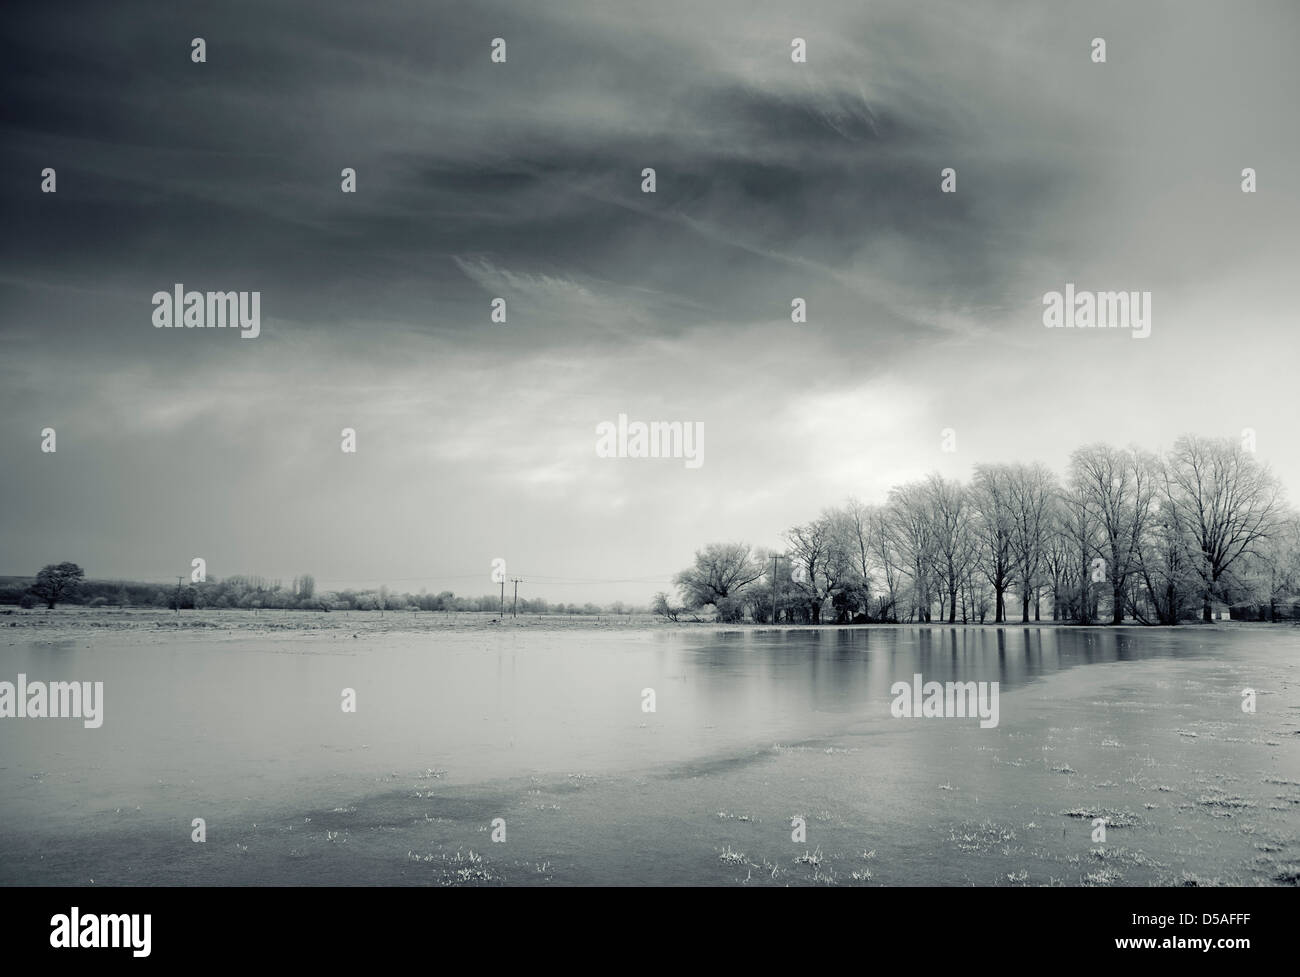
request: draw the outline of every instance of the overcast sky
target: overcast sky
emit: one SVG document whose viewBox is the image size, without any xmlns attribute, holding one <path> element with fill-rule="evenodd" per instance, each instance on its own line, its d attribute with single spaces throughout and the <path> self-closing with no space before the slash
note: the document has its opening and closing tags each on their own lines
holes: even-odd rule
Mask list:
<svg viewBox="0 0 1300 977">
<path fill-rule="evenodd" d="M 782 531 L 851 495 L 880 502 L 891 485 L 933 470 L 964 478 L 978 461 L 1039 460 L 1061 471 L 1072 448 L 1096 440 L 1162 450 L 1183 432 L 1236 437 L 1247 426 L 1294 499 L 1300 490 L 1294 285 L 1300 254 L 1298 9 L 1291 3 L 1104 3 L 722 2 L 308 2 L 11 4 L 2 20 L 3 152 L 0 156 L 0 574 L 30 574 L 49 561 L 76 560 L 93 576 L 166 580 L 203 555 L 211 575 L 315 573 L 319 583 L 489 593 L 492 558 L 503 557 L 523 596 L 644 602 L 711 540 L 779 545 Z M 174 287 L 261 291 L 262 334 L 152 328 L 152 294 Z M 1151 291 L 1152 332 L 1044 329 L 1041 298 L 1069 281 L 1081 289 Z M 618 417 L 704 422 L 704 464 L 596 457 L 596 425 Z M 508 323 L 489 322 L 492 297 L 507 299 Z M 356 168 L 358 193 L 340 192 L 341 168 Z M 1241 193 L 1241 169 L 1257 169 L 1259 192 Z M 809 322 L 790 322 L 792 298 L 807 299 Z M 357 429 L 358 453 L 340 451 L 341 428 Z M 791 38 L 807 39 L 808 63 L 791 62 Z M 57 194 L 40 193 L 42 168 L 56 168 Z M 41 453 L 41 428 L 57 429 L 57 453 Z M 957 193 L 940 193 L 942 168 L 957 170 Z M 641 193 L 642 168 L 657 169 L 657 193 Z M 507 40 L 507 63 L 490 62 L 492 38 Z M 207 63 L 191 62 L 191 38 L 206 39 Z M 956 430 L 957 452 L 940 451 L 941 429 Z M 1096 36 L 1107 40 L 1106 64 L 1089 58 Z"/>
</svg>

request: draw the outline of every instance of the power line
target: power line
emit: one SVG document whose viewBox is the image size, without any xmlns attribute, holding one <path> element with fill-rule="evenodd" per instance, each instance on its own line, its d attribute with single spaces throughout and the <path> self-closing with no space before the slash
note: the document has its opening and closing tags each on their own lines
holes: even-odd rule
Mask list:
<svg viewBox="0 0 1300 977">
<path fill-rule="evenodd" d="M 530 574 L 528 579 L 536 583 L 551 585 L 578 585 L 616 583 L 643 583 L 647 584 L 660 583 L 671 583 L 676 575 L 676 571 L 653 576 L 606 578 L 551 576 L 540 574 Z M 418 576 L 404 577 L 360 578 L 314 578 L 318 584 L 347 584 L 358 586 L 371 583 L 383 584 L 427 581 L 431 580 L 444 581 L 480 579 L 484 574 L 480 573 L 467 574 L 451 574 L 431 573 Z M 232 576 L 260 576 L 252 574 L 229 574 L 226 579 Z"/>
</svg>

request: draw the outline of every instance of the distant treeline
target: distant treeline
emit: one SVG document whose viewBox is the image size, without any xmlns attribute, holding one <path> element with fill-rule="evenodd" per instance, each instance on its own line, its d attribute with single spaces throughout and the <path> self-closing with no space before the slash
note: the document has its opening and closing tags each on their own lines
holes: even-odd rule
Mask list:
<svg viewBox="0 0 1300 977">
<path fill-rule="evenodd" d="M 84 580 L 67 571 L 55 579 L 74 578 L 57 592 L 56 603 L 98 607 L 125 607 L 175 609 L 260 609 L 328 611 L 365 611 L 500 612 L 500 594 L 472 597 L 455 595 L 451 590 L 433 594 L 394 593 L 386 587 L 370 590 L 318 591 L 311 574 L 295 578 L 289 586 L 260 577 L 238 575 L 178 586 L 116 580 Z M 558 614 L 583 615 L 649 613 L 644 609 L 617 602 L 607 605 L 563 603 L 551 603 L 544 599 L 519 597 L 517 608 L 518 614 Z M 0 578 L 0 604 L 18 604 L 31 607 L 49 603 L 50 585 L 38 583 L 40 577 L 22 578 Z M 512 612 L 512 595 L 506 594 L 505 614 Z M 51 567 L 41 572 L 49 579 L 59 568 Z"/>
</svg>

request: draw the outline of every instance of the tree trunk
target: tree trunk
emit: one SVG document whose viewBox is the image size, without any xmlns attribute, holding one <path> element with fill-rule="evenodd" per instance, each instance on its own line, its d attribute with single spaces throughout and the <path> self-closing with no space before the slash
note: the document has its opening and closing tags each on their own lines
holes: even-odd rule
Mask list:
<svg viewBox="0 0 1300 977">
<path fill-rule="evenodd" d="M 1086 625 L 1090 623 L 1089 611 L 1090 607 L 1090 574 L 1086 550 L 1082 550 L 1082 556 L 1079 598 L 1078 619 L 1080 624 Z"/>
</svg>

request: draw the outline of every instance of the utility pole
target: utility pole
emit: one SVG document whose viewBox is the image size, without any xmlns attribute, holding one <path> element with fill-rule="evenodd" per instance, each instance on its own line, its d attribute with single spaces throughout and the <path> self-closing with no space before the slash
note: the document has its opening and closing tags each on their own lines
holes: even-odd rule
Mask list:
<svg viewBox="0 0 1300 977">
<path fill-rule="evenodd" d="M 174 601 L 176 614 L 179 616 L 181 593 L 182 576 L 178 576 L 178 582 Z"/>
<path fill-rule="evenodd" d="M 774 626 L 777 622 L 777 567 L 778 555 L 774 553 L 773 558 L 772 591 L 772 622 Z"/>
<path fill-rule="evenodd" d="M 502 620 L 504 617 L 504 585 L 505 579 L 503 575 L 501 582 L 500 614 Z"/>
<path fill-rule="evenodd" d="M 512 578 L 514 585 L 514 597 L 512 605 L 512 617 L 517 617 L 517 597 L 518 583 L 521 582 L 521 578 Z"/>
</svg>

